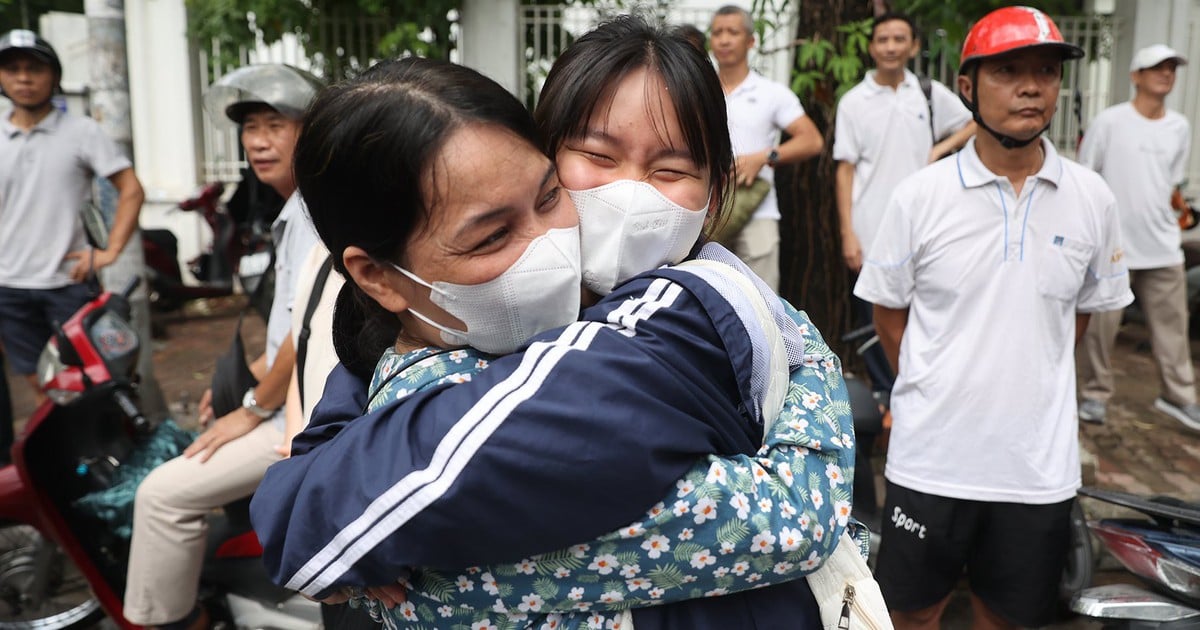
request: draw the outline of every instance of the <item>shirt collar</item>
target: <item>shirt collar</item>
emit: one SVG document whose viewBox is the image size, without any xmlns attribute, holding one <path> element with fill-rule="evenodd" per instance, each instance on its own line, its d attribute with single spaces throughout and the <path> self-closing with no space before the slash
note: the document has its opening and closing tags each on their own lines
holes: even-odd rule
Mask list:
<svg viewBox="0 0 1200 630">
<path fill-rule="evenodd" d="M 56 131 L 60 124 L 63 112 L 54 107 L 51 112 L 31 129 L 30 133 L 38 131 L 49 133 Z M 24 131 L 11 122 L 12 110 L 7 115 L 3 116 L 0 128 L 6 137 L 11 138 Z"/>
<path fill-rule="evenodd" d="M 748 91 L 754 90 L 762 77 L 755 71 L 752 68 L 748 73 L 745 79 L 729 94 L 727 98 L 736 96 Z"/>
<path fill-rule="evenodd" d="M 960 181 L 964 188 L 974 188 L 991 183 L 1002 178 L 991 171 L 982 163 L 975 149 L 975 138 L 971 138 L 968 142 L 955 156 Z M 1043 135 L 1039 140 L 1045 155 L 1041 169 L 1033 176 L 1050 183 L 1057 187 L 1063 172 L 1063 161 L 1052 143 Z"/>
<path fill-rule="evenodd" d="M 876 94 L 886 92 L 892 92 L 890 87 L 878 83 L 875 79 L 876 70 L 869 70 L 865 78 L 864 82 L 872 94 Z M 904 74 L 904 78 L 897 90 L 901 89 L 914 88 L 920 91 L 920 83 L 916 74 L 905 68 Z"/>
</svg>

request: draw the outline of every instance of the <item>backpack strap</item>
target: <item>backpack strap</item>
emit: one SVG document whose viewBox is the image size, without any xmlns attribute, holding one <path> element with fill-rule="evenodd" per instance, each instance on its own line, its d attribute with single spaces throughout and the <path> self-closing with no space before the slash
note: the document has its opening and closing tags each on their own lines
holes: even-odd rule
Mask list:
<svg viewBox="0 0 1200 630">
<path fill-rule="evenodd" d="M 926 101 L 927 105 L 932 144 L 936 144 L 938 140 L 936 133 L 934 124 L 932 98 L 932 80 L 927 75 L 918 75 L 919 83 Z"/>
<path fill-rule="evenodd" d="M 301 328 L 297 340 L 296 350 L 297 380 L 301 408 L 304 407 L 305 394 L 304 389 L 305 378 L 304 373 L 309 339 L 311 335 L 310 322 L 323 294 L 325 285 L 332 268 L 332 257 L 327 255 L 318 272 L 313 285 L 302 320 Z"/>
</svg>

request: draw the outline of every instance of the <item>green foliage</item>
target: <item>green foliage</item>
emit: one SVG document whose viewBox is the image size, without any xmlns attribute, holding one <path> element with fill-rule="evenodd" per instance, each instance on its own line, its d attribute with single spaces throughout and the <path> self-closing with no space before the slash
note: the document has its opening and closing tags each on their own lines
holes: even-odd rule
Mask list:
<svg viewBox="0 0 1200 630">
<path fill-rule="evenodd" d="M 699 544 L 692 542 L 685 542 L 679 544 L 674 547 L 673 551 L 676 561 L 681 562 L 689 562 L 694 554 L 703 550 L 705 548 Z"/>
<path fill-rule="evenodd" d="M 293 34 L 299 39 L 322 72 L 334 78 L 351 75 L 366 68 L 373 59 L 410 54 L 447 59 L 455 43 L 451 34 L 452 19 L 459 8 L 459 0 L 186 0 L 189 16 L 189 33 L 207 50 L 214 41 L 221 51 L 219 61 L 228 66 L 236 65 L 238 48 L 251 48 L 259 41 L 270 43 L 277 41 L 286 34 Z M 337 34 L 352 33 L 365 40 L 354 50 L 349 50 Z"/>
<path fill-rule="evenodd" d="M 951 66 L 956 67 L 964 38 L 970 27 L 978 19 L 995 9 L 1014 4 L 1006 0 L 959 0 L 955 2 L 946 2 L 942 0 L 894 0 L 893 5 L 894 10 L 906 13 L 914 18 L 919 28 L 925 55 L 932 58 L 945 58 Z M 1037 8 L 1052 16 L 1082 14 L 1082 3 L 1078 0 L 1025 0 L 1019 3 Z"/>
<path fill-rule="evenodd" d="M 828 97 L 822 98 L 832 87 L 833 99 L 839 98 L 861 78 L 864 69 L 871 24 L 870 20 L 860 20 L 837 26 L 835 40 L 825 39 L 817 34 L 802 42 L 797 52 L 796 66 L 793 73 L 792 88 L 805 100 L 816 98 L 828 101 Z"/>
</svg>

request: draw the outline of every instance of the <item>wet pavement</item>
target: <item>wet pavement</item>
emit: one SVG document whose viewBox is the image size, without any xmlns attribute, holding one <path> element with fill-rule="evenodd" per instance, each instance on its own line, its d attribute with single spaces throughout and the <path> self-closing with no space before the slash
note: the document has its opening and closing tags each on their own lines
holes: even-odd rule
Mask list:
<svg viewBox="0 0 1200 630">
<path fill-rule="evenodd" d="M 1146 330 L 1138 323 L 1129 323 L 1123 328 L 1113 357 L 1119 390 L 1109 405 L 1107 422 L 1102 425 L 1081 424 L 1080 441 L 1083 451 L 1085 484 L 1137 493 L 1168 494 L 1191 502 L 1200 502 L 1200 435 L 1151 407 L 1158 392 L 1158 373 L 1148 349 Z M 239 297 L 192 302 L 183 311 L 160 318 L 166 329 L 166 338 L 155 340 L 155 370 L 176 419 L 184 425 L 194 423 L 196 405 L 211 379 L 215 358 L 227 349 L 243 302 Z M 18 432 L 33 410 L 34 399 L 25 381 L 9 376 Z M 959 593 L 947 614 L 943 628 L 965 628 L 970 625 L 965 593 Z M 250 352 L 263 347 L 265 328 L 257 316 L 246 316 L 242 334 Z M 1133 581 L 1112 560 L 1101 555 L 1096 582 Z M 1090 518 L 1111 517 L 1120 510 L 1085 498 L 1084 507 Z M 1067 619 L 1054 627 L 1077 628 L 1100 627 L 1085 620 Z M 1192 342 L 1193 361 L 1200 357 L 1200 343 Z"/>
</svg>

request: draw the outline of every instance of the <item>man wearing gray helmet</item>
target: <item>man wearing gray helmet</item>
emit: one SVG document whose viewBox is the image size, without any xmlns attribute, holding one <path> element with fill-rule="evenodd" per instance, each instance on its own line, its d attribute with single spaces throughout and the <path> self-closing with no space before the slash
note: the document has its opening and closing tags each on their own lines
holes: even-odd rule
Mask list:
<svg viewBox="0 0 1200 630">
<path fill-rule="evenodd" d="M 275 292 L 267 324 L 266 351 L 249 366 L 259 382 L 243 394 L 241 406 L 214 418 L 211 390 L 205 394 L 200 403 L 200 421 L 205 430 L 183 454 L 154 470 L 139 486 L 136 499 L 124 609 L 125 618 L 140 625 L 177 629 L 207 627 L 207 613 L 195 603 L 205 544 L 205 514 L 223 504 L 252 494 L 270 464 L 281 458 L 276 448 L 284 440 L 282 408 L 294 363 L 290 313 L 300 264 L 318 239 L 303 211 L 292 173 L 292 155 L 305 107 L 320 88 L 320 81 L 302 70 L 279 64 L 247 66 L 222 77 L 205 95 L 205 106 L 214 118 L 225 118 L 239 126 L 246 157 L 257 177 L 288 200 L 271 227 L 275 250 Z"/>
<path fill-rule="evenodd" d="M 129 160 L 92 119 L 57 111 L 50 99 L 61 90 L 62 65 L 53 47 L 32 31 L 19 29 L 0 35 L 0 93 L 12 103 L 12 111 L 0 121 L 0 336 L 14 371 L 24 376 L 41 397 L 35 370 L 39 354 L 52 333 L 52 321 L 64 322 L 87 301 L 92 288 L 84 281 L 116 259 L 134 231 L 144 194 Z M 94 176 L 109 179 L 118 192 L 117 208 L 106 249 L 92 249 L 87 243 L 79 212 L 91 193 Z M 10 441 L 0 437 L 0 460 L 6 460 Z"/>
</svg>

